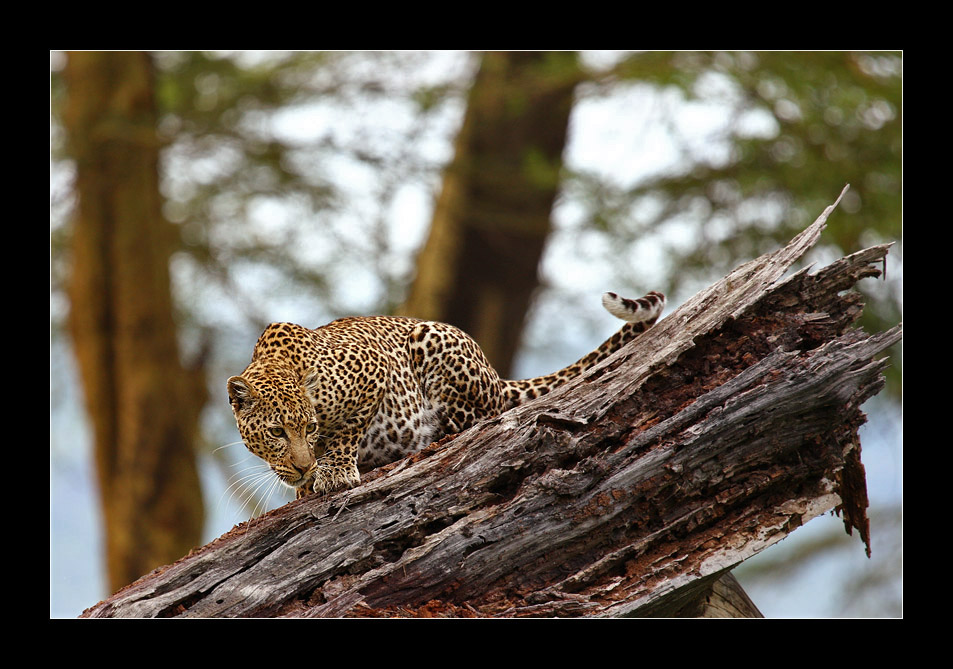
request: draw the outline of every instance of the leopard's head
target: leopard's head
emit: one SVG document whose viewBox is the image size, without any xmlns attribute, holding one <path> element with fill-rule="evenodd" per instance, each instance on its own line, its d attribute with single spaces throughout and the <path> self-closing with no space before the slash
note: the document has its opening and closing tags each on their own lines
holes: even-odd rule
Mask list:
<svg viewBox="0 0 953 669">
<path fill-rule="evenodd" d="M 306 485 L 316 469 L 316 456 L 323 451 L 318 446 L 318 427 L 315 411 L 303 381 L 291 375 L 250 374 L 247 369 L 244 376 L 232 376 L 227 382 L 228 395 L 241 437 L 250 452 L 266 461 L 281 481 L 293 488 L 299 488 Z"/>
</svg>

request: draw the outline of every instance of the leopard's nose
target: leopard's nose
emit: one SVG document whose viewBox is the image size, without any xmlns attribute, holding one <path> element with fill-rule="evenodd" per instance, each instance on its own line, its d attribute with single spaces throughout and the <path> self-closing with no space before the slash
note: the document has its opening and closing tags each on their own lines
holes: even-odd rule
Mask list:
<svg viewBox="0 0 953 669">
<path fill-rule="evenodd" d="M 303 474 L 306 473 L 314 462 L 314 457 L 309 447 L 306 443 L 291 444 L 290 453 L 290 463 L 293 468 Z"/>
</svg>

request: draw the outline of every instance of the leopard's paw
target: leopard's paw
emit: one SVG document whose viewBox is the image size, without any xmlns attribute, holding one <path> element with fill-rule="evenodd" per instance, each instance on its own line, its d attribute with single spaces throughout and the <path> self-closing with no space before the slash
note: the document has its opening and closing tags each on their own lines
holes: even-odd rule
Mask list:
<svg viewBox="0 0 953 669">
<path fill-rule="evenodd" d="M 318 494 L 327 494 L 356 487 L 360 482 L 360 475 L 356 467 L 352 468 L 320 467 L 314 473 L 313 491 Z"/>
</svg>

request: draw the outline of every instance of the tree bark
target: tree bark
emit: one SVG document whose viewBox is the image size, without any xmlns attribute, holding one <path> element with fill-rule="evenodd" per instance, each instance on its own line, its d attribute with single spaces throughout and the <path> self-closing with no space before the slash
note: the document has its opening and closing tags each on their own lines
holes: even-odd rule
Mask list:
<svg viewBox="0 0 953 669">
<path fill-rule="evenodd" d="M 552 207 L 558 191 L 560 172 L 575 88 L 580 73 L 575 52 L 489 52 L 483 55 L 481 66 L 471 90 L 463 125 L 456 139 L 454 159 L 446 171 L 427 241 L 417 259 L 417 275 L 401 314 L 453 324 L 473 336 L 497 371 L 506 377 L 519 342 L 524 320 L 538 282 L 538 267 L 549 231 Z"/>
<path fill-rule="evenodd" d="M 112 592 L 143 574 L 178 557 L 201 539 L 203 505 L 192 442 L 206 394 L 202 375 L 181 366 L 172 311 L 169 262 L 174 245 L 174 231 L 162 217 L 157 168 L 159 156 L 151 58 L 146 54 L 130 52 L 108 53 L 70 52 L 65 72 L 68 89 L 64 120 L 76 165 L 77 211 L 74 221 L 69 323 L 94 436 L 94 449 L 104 523 L 108 582 Z"/>
<path fill-rule="evenodd" d="M 873 337 L 850 327 L 862 310 L 862 298 L 850 289 L 861 278 L 878 276 L 888 245 L 854 253 L 813 274 L 804 269 L 782 280 L 789 267 L 816 241 L 833 206 L 786 247 L 744 265 L 664 318 L 647 333 L 584 375 L 549 394 L 375 472 L 355 490 L 325 498 L 304 498 L 243 525 L 173 565 L 157 571 L 83 613 L 87 617 L 132 616 L 450 616 L 543 617 L 587 616 L 759 615 L 727 573 L 739 563 L 778 541 L 815 516 L 831 511 L 842 514 L 848 533 L 856 529 L 869 550 L 866 487 L 857 430 L 865 419 L 859 405 L 882 388 L 885 362 L 874 357 L 901 338 L 901 326 Z"/>
</svg>

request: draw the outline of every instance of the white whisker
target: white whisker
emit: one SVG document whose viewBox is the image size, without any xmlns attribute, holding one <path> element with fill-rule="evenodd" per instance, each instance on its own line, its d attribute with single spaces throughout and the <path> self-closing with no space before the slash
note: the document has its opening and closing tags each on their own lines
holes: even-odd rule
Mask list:
<svg viewBox="0 0 953 669">
<path fill-rule="evenodd" d="M 227 480 L 227 487 L 219 498 L 218 507 L 226 500 L 237 502 L 241 509 L 248 509 L 249 505 L 255 502 L 255 492 L 260 489 L 261 485 L 271 477 L 271 468 L 261 461 L 250 462 L 245 460 L 238 463 L 233 463 L 230 467 L 242 467 L 237 471 L 232 473 Z"/>
<path fill-rule="evenodd" d="M 223 449 L 238 445 L 244 445 L 244 442 L 241 440 L 236 441 L 224 444 L 216 448 L 212 452 L 213 454 Z"/>
</svg>

